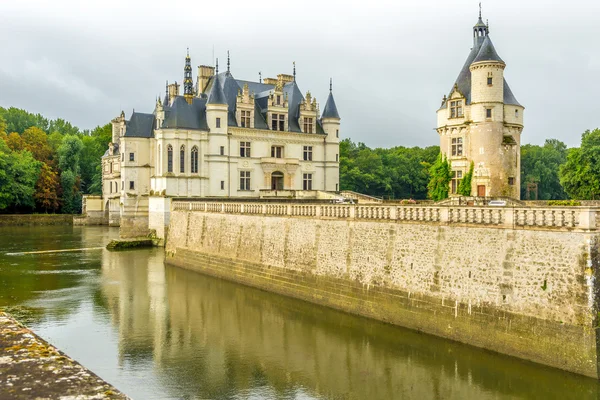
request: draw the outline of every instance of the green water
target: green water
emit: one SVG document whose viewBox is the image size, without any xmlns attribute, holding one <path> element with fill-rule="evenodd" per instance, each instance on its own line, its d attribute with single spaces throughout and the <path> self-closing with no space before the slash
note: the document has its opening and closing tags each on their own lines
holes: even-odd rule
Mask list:
<svg viewBox="0 0 600 400">
<path fill-rule="evenodd" d="M 165 265 L 162 250 L 156 249 L 110 253 L 105 250 L 27 255 L 6 255 L 13 252 L 99 247 L 118 235 L 115 228 L 85 227 L 0 227 L 0 307 L 7 307 L 47 340 L 135 399 L 480 399 L 597 399 L 600 388 L 595 380 L 484 351 L 426 335 L 364 319 Z"/>
</svg>

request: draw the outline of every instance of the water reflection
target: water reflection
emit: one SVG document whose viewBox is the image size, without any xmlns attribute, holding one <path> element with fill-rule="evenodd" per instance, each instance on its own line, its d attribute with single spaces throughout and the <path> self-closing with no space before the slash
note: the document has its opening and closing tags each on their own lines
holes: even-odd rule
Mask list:
<svg viewBox="0 0 600 400">
<path fill-rule="evenodd" d="M 104 228 L 45 227 L 41 228 L 0 228 L 0 306 L 20 306 L 36 312 L 27 314 L 33 329 L 123 391 L 136 399 L 417 399 L 598 399 L 598 384 L 593 380 L 486 352 L 429 336 L 364 319 L 213 278 L 163 264 L 163 252 L 159 249 L 113 253 L 105 251 L 15 256 L 5 256 L 9 252 L 104 246 L 118 231 Z"/>
</svg>

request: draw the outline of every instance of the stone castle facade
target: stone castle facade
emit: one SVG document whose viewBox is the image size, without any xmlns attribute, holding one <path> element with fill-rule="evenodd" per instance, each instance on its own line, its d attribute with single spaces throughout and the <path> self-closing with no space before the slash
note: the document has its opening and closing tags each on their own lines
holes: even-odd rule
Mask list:
<svg viewBox="0 0 600 400">
<path fill-rule="evenodd" d="M 229 56 L 226 71 L 219 73 L 218 66 L 198 66 L 197 82 L 193 85 L 191 61 L 189 54 L 185 57 L 183 95 L 179 94 L 180 84 L 167 84 L 164 100 L 157 98 L 153 113 L 134 112 L 127 120 L 123 112 L 112 121 L 113 130 L 112 141 L 102 160 L 103 177 L 103 206 L 111 224 L 124 226 L 124 222 L 140 226 L 132 234 L 142 233 L 151 206 L 148 197 L 159 196 L 163 198 L 186 197 L 315 197 L 321 192 L 339 192 L 339 154 L 340 118 L 334 99 L 330 81 L 330 92 L 322 113 L 316 100 L 309 92 L 302 94 L 296 81 L 295 65 L 293 75 L 282 74 L 256 82 L 235 79 L 231 73 Z M 169 207 L 165 203 L 158 208 Z"/>
<path fill-rule="evenodd" d="M 450 194 L 456 194 L 459 183 L 468 171 L 472 161 L 474 165 L 471 192 L 471 196 L 490 197 L 504 196 L 520 199 L 520 153 L 521 133 L 523 129 L 523 106 L 517 101 L 504 77 L 505 63 L 499 56 L 494 47 L 490 38 L 488 25 L 483 23 L 480 12 L 478 21 L 473 30 L 473 47 L 461 71 L 448 96 L 444 96 L 441 106 L 437 112 L 437 131 L 440 137 L 440 149 L 451 162 L 453 177 L 450 186 Z"/>
</svg>

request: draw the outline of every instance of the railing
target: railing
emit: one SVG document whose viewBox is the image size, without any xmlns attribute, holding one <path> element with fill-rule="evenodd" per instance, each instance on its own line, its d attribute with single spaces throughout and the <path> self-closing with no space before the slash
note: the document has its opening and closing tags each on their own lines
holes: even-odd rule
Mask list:
<svg viewBox="0 0 600 400">
<path fill-rule="evenodd" d="M 352 191 L 346 191 L 348 190 L 344 191 L 341 191 L 340 194 L 345 198 L 361 201 L 364 203 L 381 203 L 383 202 L 382 198 L 377 197 L 364 194 Z"/>
<path fill-rule="evenodd" d="M 172 211 L 194 211 L 218 213 L 275 216 L 308 217 L 329 219 L 377 220 L 404 222 L 417 222 L 453 225 L 473 225 L 510 228 L 532 228 L 594 230 L 600 226 L 600 207 L 512 207 L 421 205 L 360 205 L 338 204 L 309 204 L 277 203 L 229 202 L 174 200 L 172 204 Z"/>
</svg>

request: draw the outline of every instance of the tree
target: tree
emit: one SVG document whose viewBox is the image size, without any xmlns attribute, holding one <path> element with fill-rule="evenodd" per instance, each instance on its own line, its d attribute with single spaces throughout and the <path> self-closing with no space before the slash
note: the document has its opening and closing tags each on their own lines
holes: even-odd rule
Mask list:
<svg viewBox="0 0 600 400">
<path fill-rule="evenodd" d="M 30 151 L 36 160 L 48 164 L 53 164 L 52 149 L 48 142 L 46 133 L 42 130 L 36 127 L 30 127 L 24 131 L 21 137 L 23 140 L 25 149 Z"/>
<path fill-rule="evenodd" d="M 8 109 L 0 108 L 0 116 L 7 122 L 7 132 L 16 132 L 21 134 L 28 128 L 34 126 L 46 131 L 48 128 L 48 120 L 39 114 L 33 114 L 21 109 L 12 107 Z"/>
<path fill-rule="evenodd" d="M 0 210 L 11 208 L 15 209 L 34 208 L 34 202 L 33 195 L 40 168 L 39 163 L 32 156 L 30 152 L 26 151 L 15 152 L 10 149 L 3 140 L 0 140 Z"/>
<path fill-rule="evenodd" d="M 83 148 L 83 142 L 76 136 L 68 135 L 63 138 L 62 143 L 58 149 L 58 157 L 59 167 L 62 172 L 60 176 L 61 180 L 61 186 L 63 195 L 62 200 L 62 212 L 68 214 L 79 213 L 81 209 L 81 198 L 79 173 L 81 153 Z"/>
<path fill-rule="evenodd" d="M 542 147 L 529 144 L 521 146 L 521 197 L 526 200 L 527 194 L 527 185 L 533 183 L 537 184 L 538 198 L 543 200 L 558 199 L 566 199 L 567 196 L 560 182 L 559 175 L 560 166 L 566 162 L 567 156 L 567 146 L 562 142 L 555 139 L 547 139 Z"/>
<path fill-rule="evenodd" d="M 101 158 L 106 150 L 112 138 L 112 125 L 108 124 L 101 127 L 99 126 L 90 132 L 88 136 L 82 136 L 83 147 L 80 162 L 82 192 L 86 193 L 101 194 L 101 183 L 102 175 L 98 173 L 101 162 Z"/>
<path fill-rule="evenodd" d="M 439 201 L 448 197 L 449 189 L 449 184 L 452 177 L 451 165 L 448 159 L 440 152 L 434 164 L 430 168 L 430 180 L 428 186 L 428 197 L 435 201 Z"/>
<path fill-rule="evenodd" d="M 6 143 L 10 149 L 17 152 L 25 149 L 25 143 L 21 136 L 17 133 L 13 132 L 8 135 L 8 136 L 6 140 Z"/>
<path fill-rule="evenodd" d="M 59 207 L 59 198 L 58 194 L 60 187 L 60 183 L 58 179 L 58 174 L 52 170 L 53 169 L 46 164 L 42 163 L 38 180 L 37 180 L 35 193 L 34 197 L 36 202 L 36 207 L 42 209 L 46 212 L 50 211 L 55 212 Z"/>
<path fill-rule="evenodd" d="M 69 135 L 64 137 L 62 142 L 57 151 L 58 157 L 59 168 L 63 171 L 69 170 L 73 172 L 75 176 L 78 175 L 80 168 L 80 163 L 81 153 L 83 149 L 83 143 L 77 136 Z"/>
<path fill-rule="evenodd" d="M 581 148 L 573 148 L 568 151 L 566 163 L 561 166 L 559 172 L 560 182 L 565 191 L 571 198 L 585 200 L 600 198 L 600 129 L 596 129 L 592 131 L 588 130 L 582 134 Z"/>
<path fill-rule="evenodd" d="M 469 171 L 464 175 L 462 180 L 460 182 L 459 186 L 457 190 L 457 193 L 463 196 L 471 196 L 472 190 L 472 180 L 474 168 L 474 164 L 471 160 Z"/>
</svg>

